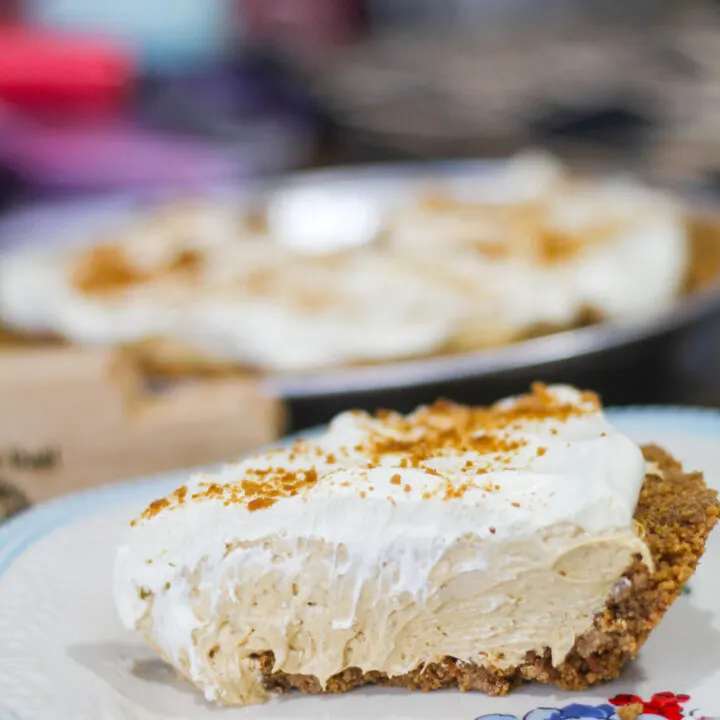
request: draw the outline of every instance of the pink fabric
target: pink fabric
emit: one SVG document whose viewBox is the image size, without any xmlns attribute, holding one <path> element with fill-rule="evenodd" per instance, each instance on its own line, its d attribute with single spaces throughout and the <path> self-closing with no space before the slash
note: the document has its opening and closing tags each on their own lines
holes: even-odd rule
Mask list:
<svg viewBox="0 0 720 720">
<path fill-rule="evenodd" d="M 0 100 L 26 110 L 56 112 L 61 109 L 64 113 L 76 116 L 90 112 L 116 112 L 123 104 L 132 80 L 133 66 L 129 56 L 116 46 L 101 40 L 70 35 L 57 34 L 0 23 Z"/>
</svg>

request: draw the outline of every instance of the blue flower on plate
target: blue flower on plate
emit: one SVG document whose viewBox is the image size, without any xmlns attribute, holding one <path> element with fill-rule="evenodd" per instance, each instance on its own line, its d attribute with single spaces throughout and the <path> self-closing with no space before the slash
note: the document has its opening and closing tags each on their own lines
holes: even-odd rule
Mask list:
<svg viewBox="0 0 720 720">
<path fill-rule="evenodd" d="M 521 718 L 517 716 L 505 714 L 491 714 L 479 716 L 476 720 L 617 720 L 614 707 L 609 704 L 595 706 L 573 703 L 560 708 L 538 708 L 529 712 Z"/>
</svg>

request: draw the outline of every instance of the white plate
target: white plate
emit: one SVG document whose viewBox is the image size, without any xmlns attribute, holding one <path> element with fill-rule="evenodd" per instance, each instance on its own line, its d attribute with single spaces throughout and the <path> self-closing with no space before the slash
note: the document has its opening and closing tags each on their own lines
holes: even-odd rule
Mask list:
<svg viewBox="0 0 720 720">
<path fill-rule="evenodd" d="M 720 535 L 718 531 L 710 541 L 701 568 L 691 582 L 689 594 L 681 597 L 643 649 L 639 659 L 628 667 L 620 680 L 577 695 L 546 687 L 527 685 L 506 698 L 491 698 L 481 694 L 444 691 L 426 694 L 397 690 L 366 689 L 340 696 L 321 697 L 296 695 L 264 706 L 227 709 L 212 707 L 190 685 L 178 680 L 144 645 L 136 634 L 123 628 L 116 616 L 110 589 L 114 551 L 124 524 L 147 502 L 178 486 L 187 473 L 176 473 L 72 495 L 37 508 L 0 528 L 0 720 L 123 720 L 207 718 L 230 720 L 360 720 L 471 720 L 500 715 L 533 720 L 566 720 L 572 718 L 616 718 L 608 699 L 627 692 L 649 701 L 654 694 L 668 692 L 684 696 L 675 702 L 665 697 L 665 709 L 647 707 L 645 719 L 720 716 Z M 710 485 L 720 489 L 720 413 L 690 409 L 622 409 L 612 413 L 615 423 L 639 442 L 655 441 L 669 449 L 689 468 L 704 470 Z"/>
</svg>

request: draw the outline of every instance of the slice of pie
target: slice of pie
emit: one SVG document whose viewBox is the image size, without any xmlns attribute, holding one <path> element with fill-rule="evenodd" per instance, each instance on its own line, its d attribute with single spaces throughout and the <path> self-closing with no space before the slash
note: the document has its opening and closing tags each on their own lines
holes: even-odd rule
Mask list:
<svg viewBox="0 0 720 720">
<path fill-rule="evenodd" d="M 452 686 L 501 696 L 523 681 L 551 682 L 564 689 L 579 689 L 615 677 L 639 649 L 694 570 L 719 511 L 717 498 L 697 473 L 687 474 L 663 449 L 638 447 L 610 426 L 595 395 L 564 386 L 537 386 L 527 395 L 478 408 L 441 403 L 408 414 L 347 412 L 337 417 L 323 434 L 246 459 L 213 475 L 197 474 L 170 496 L 153 502 L 133 523 L 127 543 L 120 548 L 116 568 L 116 600 L 125 625 L 138 629 L 153 648 L 201 689 L 207 698 L 223 704 L 254 704 L 296 687 L 307 692 L 342 692 L 367 683 L 427 690 Z"/>
</svg>

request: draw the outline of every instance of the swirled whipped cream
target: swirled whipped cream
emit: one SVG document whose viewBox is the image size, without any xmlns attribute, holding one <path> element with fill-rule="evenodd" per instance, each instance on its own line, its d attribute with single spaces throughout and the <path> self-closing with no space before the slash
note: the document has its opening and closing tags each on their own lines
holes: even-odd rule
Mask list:
<svg viewBox="0 0 720 720">
<path fill-rule="evenodd" d="M 530 395 L 508 399 L 487 409 L 444 404 L 420 408 L 409 416 L 347 412 L 337 417 L 321 435 L 229 465 L 215 475 L 197 474 L 170 496 L 153 502 L 133 523 L 117 557 L 115 597 L 123 623 L 142 632 L 149 644 L 203 690 L 207 698 L 225 704 L 261 703 L 271 695 L 260 679 L 257 655 L 273 652 L 274 671 L 314 676 L 323 686 L 329 678 L 349 667 L 396 676 L 448 656 L 464 662 L 507 669 L 522 663 L 527 653 L 550 651 L 553 664 L 561 663 L 637 555 L 650 564 L 648 549 L 634 527 L 633 516 L 646 468 L 640 449 L 608 425 L 596 396 L 566 386 L 536 387 Z"/>
<path fill-rule="evenodd" d="M 268 211 L 260 219 L 252 209 L 218 201 L 163 207 L 107 235 L 98 246 L 54 255 L 22 254 L 0 259 L 0 322 L 22 331 L 55 333 L 78 344 L 109 345 L 165 340 L 209 360 L 273 371 L 302 371 L 354 363 L 382 361 L 503 344 L 546 328 L 567 328 L 587 318 L 618 320 L 643 318 L 666 309 L 675 301 L 687 274 L 688 253 L 683 214 L 671 199 L 628 180 L 579 181 L 550 158 L 527 156 L 463 180 L 438 180 L 432 194 L 416 186 L 377 191 L 348 183 L 270 195 Z"/>
</svg>

